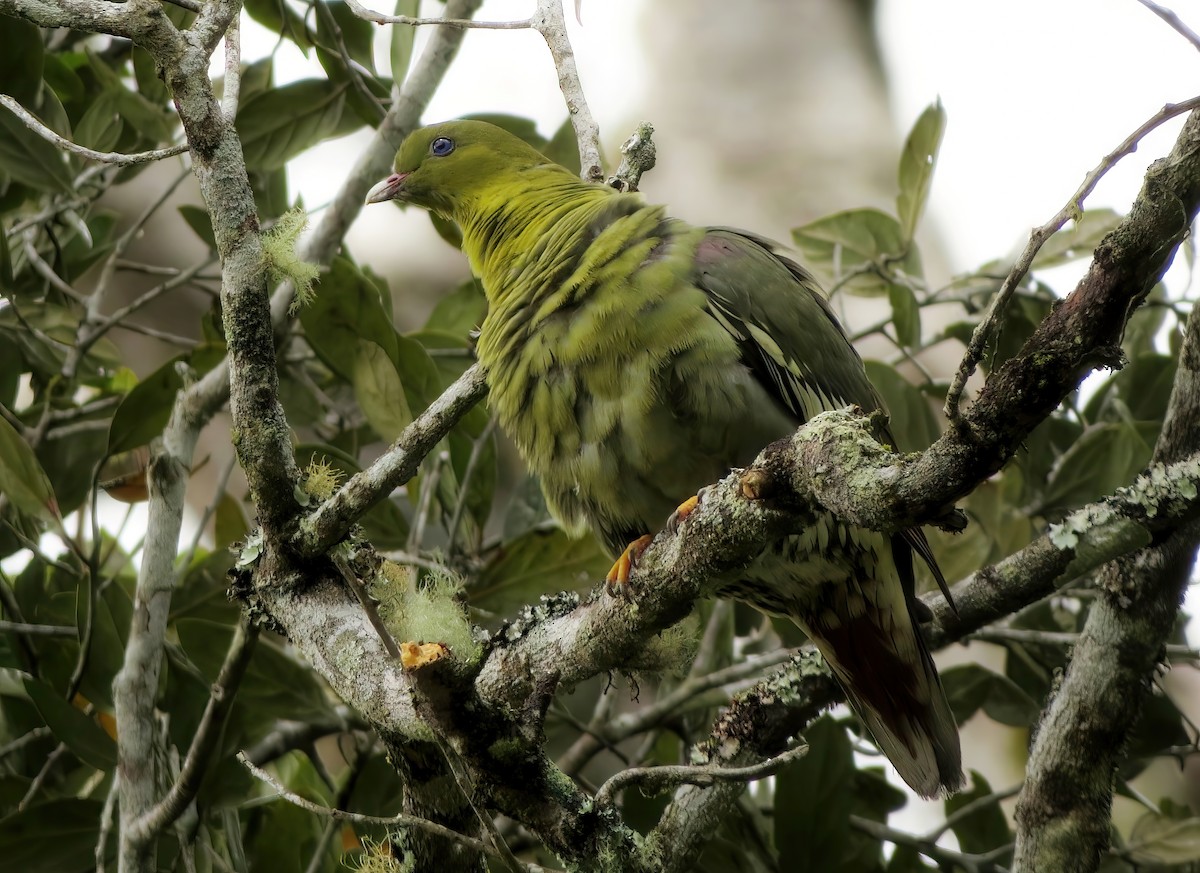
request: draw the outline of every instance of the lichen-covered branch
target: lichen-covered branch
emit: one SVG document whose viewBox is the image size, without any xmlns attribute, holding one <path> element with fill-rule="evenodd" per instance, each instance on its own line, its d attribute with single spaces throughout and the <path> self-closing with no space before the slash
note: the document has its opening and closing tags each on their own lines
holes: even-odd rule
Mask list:
<svg viewBox="0 0 1200 873">
<path fill-rule="evenodd" d="M 1099 580 L 1100 597 L 1092 607 L 1063 679 L 1038 728 L 1018 806 L 1015 870 L 1093 871 L 1109 846 L 1113 780 L 1128 733 L 1135 724 L 1191 576 L 1200 535 L 1200 525 L 1194 521 L 1170 531 L 1167 536 L 1142 540 L 1146 548 L 1108 564 Z M 1188 320 L 1171 397 L 1153 459 L 1158 464 L 1175 463 L 1167 469 L 1155 468 L 1151 475 L 1163 486 L 1177 485 L 1194 495 L 1196 483 L 1172 478 L 1182 459 L 1200 450 L 1200 317 L 1194 312 Z M 1076 529 L 1071 535 L 1086 541 L 1086 530 Z"/>
</svg>

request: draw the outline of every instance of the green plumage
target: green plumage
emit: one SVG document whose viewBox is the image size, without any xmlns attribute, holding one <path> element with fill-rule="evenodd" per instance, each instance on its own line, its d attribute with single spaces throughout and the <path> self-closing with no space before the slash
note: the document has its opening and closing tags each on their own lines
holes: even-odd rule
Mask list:
<svg viewBox="0 0 1200 873">
<path fill-rule="evenodd" d="M 882 405 L 859 360 L 809 274 L 761 239 L 732 229 L 692 227 L 634 196 L 584 182 L 508 133 L 482 122 L 462 121 L 422 128 L 407 139 L 396 159 L 396 173 L 373 191 L 370 200 L 404 199 L 453 219 L 463 231 L 463 247 L 490 301 L 477 350 L 487 370 L 491 405 L 532 471 L 540 478 L 549 507 L 570 530 L 594 529 L 615 555 L 632 539 L 661 528 L 676 506 L 821 410 L 854 403 L 868 410 Z M 737 578 L 722 580 L 718 592 L 791 617 L 813 638 L 881 747 L 913 788 L 928 797 L 961 783 L 957 730 L 913 617 L 911 550 L 932 561 L 924 536 L 915 530 L 894 539 L 840 524 L 831 516 L 804 533 L 779 542 Z"/>
</svg>

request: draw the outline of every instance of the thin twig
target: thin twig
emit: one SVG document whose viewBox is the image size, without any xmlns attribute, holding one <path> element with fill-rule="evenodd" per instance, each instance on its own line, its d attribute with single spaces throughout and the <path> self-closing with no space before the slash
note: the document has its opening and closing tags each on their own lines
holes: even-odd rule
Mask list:
<svg viewBox="0 0 1200 873">
<path fill-rule="evenodd" d="M 1170 119 L 1200 107 L 1200 97 L 1195 97 L 1183 102 L 1166 105 L 1141 125 L 1087 174 L 1083 182 L 1065 205 L 1046 223 L 1032 230 L 1027 244 L 994 298 L 986 315 L 975 328 L 969 344 L 946 396 L 944 413 L 956 425 L 961 419 L 960 401 L 968 379 L 972 376 L 989 342 L 999 326 L 1009 299 L 1025 277 L 1042 246 L 1070 220 L 1082 214 L 1083 202 L 1091 193 L 1102 177 L 1110 171 L 1123 157 L 1133 153 L 1144 136 Z"/>
<path fill-rule="evenodd" d="M 982 629 L 966 636 L 965 639 L 991 643 L 1014 642 L 1055 646 L 1074 646 L 1080 641 L 1080 634 L 1075 632 L 1062 632 L 995 626 Z M 1163 650 L 1167 655 L 1186 660 L 1200 660 L 1200 650 L 1181 644 L 1165 644 Z"/>
<path fill-rule="evenodd" d="M 13 98 L 4 94 L 0 94 L 0 104 L 16 115 L 34 133 L 61 149 L 95 161 L 122 166 L 152 162 L 179 155 L 188 150 L 188 145 L 184 143 L 165 148 L 130 154 L 111 152 L 101 152 L 82 146 L 63 137 L 45 125 Z"/>
<path fill-rule="evenodd" d="M 380 616 L 375 602 L 344 556 L 335 551 L 331 555 L 333 562 L 341 574 L 347 585 L 354 594 L 391 657 L 399 661 L 401 657 L 400 649 Z"/>
<path fill-rule="evenodd" d="M 937 863 L 952 866 L 957 865 L 969 873 L 1006 873 L 1007 869 L 994 862 L 988 855 L 975 855 L 962 853 L 944 848 L 919 836 L 891 828 L 881 823 L 855 815 L 850 815 L 849 820 L 851 827 L 874 838 L 887 841 L 899 846 L 904 846 L 914 849 Z M 1005 846 L 1003 854 L 1011 850 L 1011 846 Z"/>
<path fill-rule="evenodd" d="M 376 825 L 393 828 L 398 827 L 409 827 L 456 842 L 476 852 L 495 856 L 496 852 L 490 845 L 480 840 L 460 833 L 430 820 L 402 813 L 392 817 L 373 816 L 320 805 L 292 792 L 269 773 L 251 762 L 244 752 L 239 752 L 236 757 L 253 775 L 271 787 L 281 799 L 315 814 L 357 824 Z M 522 868 L 528 873 L 557 873 L 559 872 L 533 864 L 521 864 Z"/>
<path fill-rule="evenodd" d="M 727 767 L 703 765 L 669 765 L 641 768 L 633 768 L 620 771 L 606 781 L 595 795 L 595 804 L 601 808 L 611 806 L 617 793 L 634 784 L 642 786 L 642 791 L 661 792 L 681 784 L 689 784 L 705 787 L 723 781 L 750 782 L 776 774 L 789 763 L 807 754 L 809 746 L 802 744 L 781 754 L 755 765 L 743 767 Z"/>
<path fill-rule="evenodd" d="M 462 29 L 480 29 L 503 30 L 530 29 L 534 26 L 531 19 L 506 21 L 478 21 L 470 19 L 440 18 L 417 18 L 401 15 L 390 15 L 371 10 L 355 0 L 347 0 L 347 5 L 356 16 L 378 24 L 389 24 L 411 26 L 439 26 Z"/>
<path fill-rule="evenodd" d="M 238 17 L 234 17 L 225 33 L 224 66 L 224 73 L 222 97 L 222 112 L 228 122 L 233 123 L 236 118 L 240 98 L 241 66 L 240 26 Z"/>
<path fill-rule="evenodd" d="M 448 530 L 447 553 L 452 553 L 461 521 L 465 508 L 470 483 L 475 473 L 484 449 L 487 445 L 497 425 L 497 420 L 494 416 L 489 419 L 488 423 L 479 437 L 474 443 L 465 469 L 458 485 L 458 497 Z"/>
<path fill-rule="evenodd" d="M 1159 17 L 1188 41 L 1195 49 L 1200 50 L 1200 36 L 1186 25 L 1174 11 L 1149 0 L 1137 0 L 1144 6 Z"/>
<path fill-rule="evenodd" d="M 561 0 L 538 0 L 537 10 L 531 20 L 532 26 L 543 38 L 551 54 L 579 148 L 582 179 L 599 183 L 604 177 L 599 148 L 599 128 L 589 109 L 575 62 L 574 52 L 568 37 Z"/>
<path fill-rule="evenodd" d="M 12 633 L 30 636 L 74 638 L 78 636 L 78 629 L 72 626 L 66 626 L 35 624 L 0 620 L 0 633 Z"/>
</svg>

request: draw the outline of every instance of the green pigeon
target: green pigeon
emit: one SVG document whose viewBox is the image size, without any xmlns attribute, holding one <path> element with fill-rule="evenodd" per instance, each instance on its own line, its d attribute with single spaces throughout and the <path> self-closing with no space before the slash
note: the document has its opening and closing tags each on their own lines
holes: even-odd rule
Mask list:
<svg viewBox="0 0 1200 873">
<path fill-rule="evenodd" d="M 609 581 L 620 586 L 648 537 L 695 503 L 679 505 L 821 411 L 856 405 L 866 410 L 883 408 L 859 358 L 811 275 L 760 236 L 729 228 L 692 226 L 633 195 L 584 181 L 508 132 L 481 121 L 454 121 L 417 129 L 403 143 L 390 176 L 370 191 L 368 203 L 395 199 L 427 209 L 458 224 L 469 264 L 482 283 L 489 306 L 476 346 L 497 418 L 540 483 L 550 510 L 569 532 L 593 531 L 618 560 Z M 908 785 L 925 798 L 953 792 L 963 783 L 957 725 L 918 625 L 929 612 L 915 597 L 912 554 L 920 555 L 945 587 L 925 536 L 918 528 L 890 537 L 825 516 L 806 530 L 773 543 L 747 568 L 717 582 L 715 593 L 791 619 L 812 639 L 875 740 Z"/>
</svg>

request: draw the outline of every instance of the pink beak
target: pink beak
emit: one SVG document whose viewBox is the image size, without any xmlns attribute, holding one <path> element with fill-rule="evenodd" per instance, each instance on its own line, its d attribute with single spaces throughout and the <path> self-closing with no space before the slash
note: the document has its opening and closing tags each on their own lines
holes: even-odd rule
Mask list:
<svg viewBox="0 0 1200 873">
<path fill-rule="evenodd" d="M 396 198 L 408 174 L 393 173 L 368 191 L 365 203 L 370 204 L 384 202 Z"/>
</svg>

